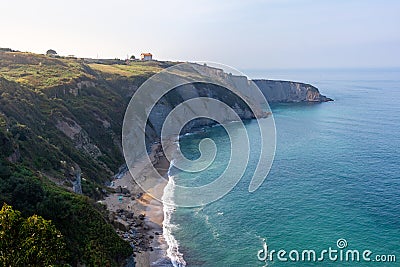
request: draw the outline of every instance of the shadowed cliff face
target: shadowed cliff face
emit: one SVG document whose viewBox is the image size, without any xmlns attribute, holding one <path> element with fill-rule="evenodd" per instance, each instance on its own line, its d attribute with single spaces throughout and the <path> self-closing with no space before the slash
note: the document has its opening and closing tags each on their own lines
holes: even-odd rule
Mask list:
<svg viewBox="0 0 400 267">
<path fill-rule="evenodd" d="M 54 58 L 28 53 L 6 53 L 2 52 L 0 59 L 0 130 L 12 135 L 15 144 L 7 155 L 11 162 L 23 162 L 33 168 L 57 178 L 60 183 L 70 187 L 69 179 L 75 180 L 75 175 L 70 176 L 71 168 L 82 170 L 83 178 L 101 184 L 107 182 L 120 165 L 124 163 L 121 145 L 122 122 L 127 105 L 131 97 L 150 76 L 178 63 L 156 62 L 132 62 L 118 61 L 111 65 L 101 63 L 95 64 L 81 60 Z M 189 99 L 200 97 L 212 98 L 226 103 L 242 119 L 251 119 L 260 114 L 259 110 L 254 114 L 242 99 L 246 99 L 252 102 L 258 102 L 260 97 L 254 96 L 256 84 L 269 102 L 322 102 L 331 100 L 319 93 L 318 89 L 311 85 L 293 82 L 262 80 L 255 80 L 253 84 L 246 76 L 237 76 L 209 66 L 194 64 L 189 77 L 205 76 L 221 82 L 223 86 L 207 83 L 195 83 L 178 88 L 162 99 L 150 114 L 148 127 L 146 133 L 149 142 L 155 141 L 159 136 L 161 127 L 166 117 L 175 106 Z M 204 109 L 222 122 L 233 120 L 225 110 L 219 109 L 206 102 Z M 199 119 L 189 123 L 183 131 L 216 123 L 209 120 Z M 94 186 L 84 187 L 84 193 L 96 194 L 101 195 Z M 237 93 L 230 93 L 222 87 L 238 88 Z"/>
<path fill-rule="evenodd" d="M 238 114 L 241 119 L 253 119 L 255 116 L 247 105 L 236 95 L 228 92 L 223 88 L 210 84 L 194 84 L 196 85 L 183 86 L 174 91 L 161 100 L 153 109 L 149 117 L 149 123 L 146 132 L 148 142 L 150 143 L 159 138 L 163 123 L 168 114 L 175 108 L 177 104 L 181 103 L 189 99 L 197 97 L 206 97 L 220 100 L 227 104 Z M 314 103 L 332 101 L 332 99 L 320 94 L 317 88 L 311 85 L 295 82 L 285 81 L 255 80 L 255 84 L 258 86 L 268 102 L 312 102 Z M 233 76 L 233 79 L 228 78 L 229 82 L 234 83 L 246 97 L 250 84 L 246 77 Z M 182 131 L 182 133 L 190 132 L 192 129 L 215 124 L 215 122 L 205 119 L 198 119 L 187 124 Z M 226 116 L 227 112 L 223 110 L 219 110 L 211 105 L 203 107 L 211 114 L 215 114 L 219 119 L 219 121 L 232 121 L 232 119 Z"/>
<path fill-rule="evenodd" d="M 59 188 L 63 187 L 71 191 L 73 187 L 94 199 L 100 199 L 108 189 L 105 185 L 124 162 L 121 144 L 122 125 L 125 111 L 131 97 L 146 80 L 154 74 L 177 63 L 159 62 L 139 62 L 111 61 L 112 65 L 91 60 L 52 58 L 37 54 L 14 52 L 0 52 L 0 178 L 7 180 L 0 185 L 1 200 L 14 206 L 53 220 L 67 238 L 72 262 L 76 262 L 100 252 L 114 263 L 118 262 L 130 249 L 129 245 L 122 242 L 115 234 L 94 205 L 88 199 Z M 235 76 L 218 69 L 209 67 L 197 68 L 197 72 L 210 75 L 228 85 L 242 89 L 238 94 L 229 93 L 222 87 L 205 83 L 192 84 L 178 88 L 163 98 L 150 114 L 146 137 L 149 144 L 157 140 L 164 120 L 174 107 L 190 98 L 203 97 L 217 99 L 227 104 L 242 119 L 250 119 L 259 114 L 259 109 L 253 113 L 243 99 L 252 99 L 257 102 L 257 98 L 252 93 L 252 83 L 244 76 Z M 319 94 L 318 89 L 310 85 L 292 82 L 257 80 L 256 83 L 269 102 L 298 102 L 303 101 L 316 102 L 329 101 L 329 99 Z M 226 122 L 236 119 L 227 115 L 226 109 L 216 108 L 206 101 L 203 108 L 210 114 L 215 114 L 219 121 Z M 212 120 L 198 119 L 187 124 L 181 132 L 186 132 L 198 127 L 214 124 Z M 43 193 L 40 199 L 33 193 L 31 183 L 35 184 Z M 19 190 L 17 198 L 11 193 L 25 183 L 27 190 L 23 191 Z M 21 201 L 16 202 L 12 199 L 27 199 L 26 203 Z M 187 106 L 188 113 L 194 107 Z M 97 247 L 92 244 L 106 244 Z M 59 209 L 64 213 L 55 213 Z M 91 235 L 91 240 L 85 237 Z M 92 247 L 93 251 L 86 248 Z"/>
<path fill-rule="evenodd" d="M 191 99 L 200 97 L 219 100 L 234 110 L 239 117 L 244 120 L 267 116 L 269 110 L 263 110 L 263 95 L 270 102 L 324 102 L 332 100 L 320 94 L 317 88 L 311 85 L 302 83 L 287 81 L 257 80 L 252 81 L 245 76 L 233 75 L 220 69 L 202 65 L 192 64 L 185 69 L 180 70 L 178 76 L 182 75 L 183 79 L 187 77 L 207 77 L 210 79 L 205 82 L 193 82 L 176 88 L 162 97 L 153 108 L 149 115 L 146 130 L 146 143 L 150 144 L 159 139 L 161 135 L 161 130 L 167 117 L 176 106 Z M 219 107 L 214 106 L 209 102 L 205 101 L 202 108 L 209 116 L 214 116 L 216 120 L 223 123 L 236 120 L 229 116 L 229 112 Z M 196 128 L 213 125 L 215 121 L 207 119 L 198 119 L 188 122 L 180 133 L 183 134 L 191 131 Z M 194 107 L 186 106 L 186 113 L 197 114 L 191 109 Z M 254 109 L 251 109 L 246 103 L 251 103 Z M 234 93 L 226 88 L 234 88 Z M 219 85 L 215 84 L 214 81 L 218 81 Z"/>
<path fill-rule="evenodd" d="M 261 117 L 267 115 L 262 113 L 261 109 L 257 110 L 257 114 L 254 114 L 248 105 L 237 95 L 222 87 L 212 84 L 197 83 L 178 87 L 170 92 L 157 103 L 150 114 L 146 131 L 146 137 L 149 144 L 160 138 L 161 133 L 161 129 L 168 114 L 179 104 L 191 99 L 202 97 L 219 100 L 226 104 L 243 120 L 253 119 L 256 115 Z M 229 116 L 230 113 L 226 110 L 221 109 L 215 106 L 212 101 L 204 101 L 204 110 L 208 115 L 208 117 L 213 117 L 220 122 L 230 122 L 235 120 L 235 118 Z M 215 124 L 216 121 L 204 118 L 198 118 L 187 123 L 180 133 L 183 134 L 188 133 L 194 129 Z M 187 106 L 187 112 L 196 114 L 196 112 L 191 110 L 191 106 Z"/>
<path fill-rule="evenodd" d="M 309 84 L 291 81 L 284 81 L 260 79 L 250 80 L 245 76 L 228 74 L 221 69 L 204 66 L 201 71 L 202 73 L 215 79 L 220 79 L 224 81 L 224 83 L 238 89 L 240 93 L 250 99 L 257 100 L 253 95 L 255 90 L 254 86 L 256 85 L 266 98 L 268 102 L 325 102 L 333 100 L 320 94 L 319 90 L 315 87 Z M 201 90 L 201 87 L 197 88 Z"/>
<path fill-rule="evenodd" d="M 311 85 L 297 82 L 287 81 L 260 80 L 253 80 L 260 89 L 266 98 L 270 102 L 323 102 L 332 101 L 332 99 L 320 94 L 319 90 L 315 87 Z"/>
</svg>

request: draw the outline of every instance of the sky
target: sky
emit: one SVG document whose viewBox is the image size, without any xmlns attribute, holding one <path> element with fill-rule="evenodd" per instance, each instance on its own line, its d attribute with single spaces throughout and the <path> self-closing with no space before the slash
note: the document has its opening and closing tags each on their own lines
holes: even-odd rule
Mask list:
<svg viewBox="0 0 400 267">
<path fill-rule="evenodd" d="M 210 61 L 217 62 L 241 69 L 328 68 L 365 68 L 400 67 L 400 1 L 394 0 L 219 0 L 108 0 L 71 0 L 67 1 L 41 0 L 2 1 L 0 8 L 0 47 L 9 47 L 17 50 L 44 53 L 49 49 L 54 49 L 61 55 L 74 55 L 79 57 L 108 58 L 125 58 L 132 55 L 138 57 L 143 52 L 151 52 L 155 59 L 164 60 L 195 61 Z"/>
</svg>

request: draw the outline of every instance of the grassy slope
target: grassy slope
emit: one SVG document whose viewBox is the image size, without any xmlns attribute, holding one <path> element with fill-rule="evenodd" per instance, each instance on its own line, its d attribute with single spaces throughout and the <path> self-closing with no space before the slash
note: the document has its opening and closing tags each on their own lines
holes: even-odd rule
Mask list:
<svg viewBox="0 0 400 267">
<path fill-rule="evenodd" d="M 95 205 L 92 199 L 101 197 L 104 184 L 123 162 L 120 144 L 121 127 L 125 108 L 129 100 L 128 95 L 148 77 L 168 66 L 164 63 L 154 63 L 135 62 L 130 65 L 85 64 L 82 60 L 55 58 L 30 53 L 10 52 L 0 52 L 0 200 L 12 205 L 26 216 L 36 213 L 47 219 L 52 219 L 68 240 L 69 262 L 85 261 L 89 266 L 106 264 L 117 265 L 130 252 L 129 245 L 120 240 L 107 222 L 103 208 Z M 92 198 L 74 194 L 54 184 L 48 177 L 62 185 L 70 186 L 70 181 L 73 177 L 71 170 L 78 166 L 82 171 L 84 193 Z M 87 135 L 76 140 L 69 138 L 56 127 L 57 123 L 71 120 L 78 124 Z M 87 143 L 96 146 L 102 154 L 94 155 L 83 148 Z M 82 86 L 78 86 L 81 81 L 93 82 Z"/>
<path fill-rule="evenodd" d="M 15 52 L 13 53 L 5 53 L 1 53 L 0 70 L 1 75 L 8 80 L 17 82 L 17 83 L 34 88 L 35 90 L 42 89 L 63 84 L 67 84 L 77 78 L 85 76 L 89 78 L 94 78 L 89 74 L 85 73 L 83 67 L 77 60 L 69 59 L 60 59 L 50 58 L 46 56 L 28 53 Z"/>
<path fill-rule="evenodd" d="M 112 74 L 127 77 L 132 77 L 145 76 L 151 74 L 151 75 L 162 70 L 160 64 L 153 62 L 144 62 L 134 61 L 127 65 L 108 65 L 92 63 L 88 65 L 94 70 L 104 73 Z"/>
</svg>

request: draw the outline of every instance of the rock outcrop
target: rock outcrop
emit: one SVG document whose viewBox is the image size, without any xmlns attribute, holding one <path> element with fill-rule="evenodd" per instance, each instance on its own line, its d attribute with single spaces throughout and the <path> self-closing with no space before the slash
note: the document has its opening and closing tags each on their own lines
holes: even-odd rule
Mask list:
<svg viewBox="0 0 400 267">
<path fill-rule="evenodd" d="M 239 76 L 224 72 L 222 69 L 215 68 L 193 64 L 193 69 L 189 69 L 190 73 L 198 73 L 203 76 L 210 77 L 210 81 L 218 81 L 226 87 L 210 83 L 194 83 L 181 86 L 168 93 L 155 106 L 150 114 L 146 131 L 146 138 L 149 142 L 156 140 L 160 137 L 162 127 L 168 114 L 179 104 L 191 99 L 200 97 L 211 98 L 219 100 L 226 104 L 243 120 L 269 115 L 258 104 L 263 103 L 260 98 L 264 95 L 268 102 L 323 102 L 332 101 L 332 99 L 320 94 L 319 90 L 310 84 L 288 81 L 260 80 L 250 80 L 245 76 Z M 233 118 L 229 117 L 229 112 L 216 107 L 210 102 L 204 101 L 204 109 L 210 116 L 215 118 L 220 122 L 226 122 L 236 120 Z M 215 124 L 215 122 L 208 119 L 197 119 L 187 123 L 181 133 L 191 132 L 191 129 Z M 251 110 L 245 100 L 255 104 L 256 110 Z M 192 110 L 192 106 L 185 107 L 186 113 L 195 114 Z M 235 88 L 233 92 L 225 88 Z"/>
<path fill-rule="evenodd" d="M 332 99 L 320 94 L 319 90 L 315 87 L 309 84 L 302 83 L 289 81 L 262 80 L 253 80 L 260 89 L 266 98 L 270 102 L 323 102 L 332 101 Z"/>
</svg>

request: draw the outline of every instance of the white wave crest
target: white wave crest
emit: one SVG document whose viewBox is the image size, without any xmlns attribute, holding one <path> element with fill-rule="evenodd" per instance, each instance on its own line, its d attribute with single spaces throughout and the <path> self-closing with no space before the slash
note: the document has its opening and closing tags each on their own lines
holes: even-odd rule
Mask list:
<svg viewBox="0 0 400 267">
<path fill-rule="evenodd" d="M 163 234 L 164 238 L 167 243 L 168 247 L 167 251 L 167 255 L 170 259 L 174 267 L 185 267 L 186 263 L 181 252 L 179 252 L 179 243 L 175 238 L 172 233 L 173 229 L 177 229 L 177 226 L 171 223 L 171 217 L 175 210 L 175 207 L 165 203 L 173 203 L 174 193 L 175 187 L 174 176 L 170 176 L 170 171 L 173 165 L 173 162 L 171 162 L 171 166 L 168 172 L 169 181 L 168 182 L 164 189 L 162 200 L 164 204 L 163 207 L 164 214 L 163 229 Z"/>
</svg>

